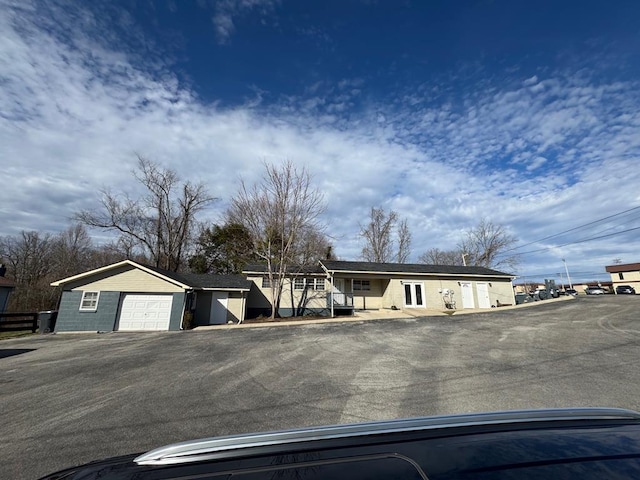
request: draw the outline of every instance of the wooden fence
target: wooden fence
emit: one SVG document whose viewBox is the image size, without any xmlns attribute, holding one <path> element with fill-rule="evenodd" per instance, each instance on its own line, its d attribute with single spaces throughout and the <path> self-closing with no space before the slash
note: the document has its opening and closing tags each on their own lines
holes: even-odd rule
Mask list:
<svg viewBox="0 0 640 480">
<path fill-rule="evenodd" d="M 28 313 L 0 313 L 0 332 L 25 331 L 29 330 L 34 334 L 38 329 L 38 312 L 30 312 Z"/>
</svg>

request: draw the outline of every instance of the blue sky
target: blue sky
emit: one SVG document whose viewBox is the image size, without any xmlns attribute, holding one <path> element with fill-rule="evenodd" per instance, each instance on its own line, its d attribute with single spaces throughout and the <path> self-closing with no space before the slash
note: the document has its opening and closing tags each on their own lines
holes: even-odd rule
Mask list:
<svg viewBox="0 0 640 480">
<path fill-rule="evenodd" d="M 137 152 L 179 171 L 184 178 L 201 178 L 220 199 L 205 215 L 218 222 L 241 177 L 250 182 L 260 179 L 261 163 L 290 160 L 309 169 L 328 202 L 325 220 L 340 258 L 357 259 L 361 248 L 357 233 L 371 205 L 392 209 L 407 218 L 413 234 L 413 261 L 428 248 L 453 248 L 463 232 L 483 216 L 504 226 L 524 244 L 640 205 L 640 59 L 639 2 L 551 2 L 474 1 L 458 2 L 229 0 L 96 2 L 0 0 L 0 236 L 33 229 L 54 232 L 66 227 L 74 211 L 96 205 L 98 189 L 108 186 L 139 194 L 131 173 Z M 633 212 L 522 248 L 522 252 L 547 249 L 522 256 L 517 274 L 549 277 L 563 269 L 561 258 L 586 279 L 596 278 L 615 257 L 627 263 L 640 261 L 638 230 L 583 243 L 570 242 L 640 227 L 640 211 Z"/>
</svg>

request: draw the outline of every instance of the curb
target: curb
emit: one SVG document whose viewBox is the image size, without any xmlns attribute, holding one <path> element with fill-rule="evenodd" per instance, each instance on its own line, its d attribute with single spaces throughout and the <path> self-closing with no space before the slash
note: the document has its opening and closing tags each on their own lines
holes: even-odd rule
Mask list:
<svg viewBox="0 0 640 480">
<path fill-rule="evenodd" d="M 382 320 L 403 320 L 428 317 L 435 317 L 454 316 L 454 314 L 448 314 L 441 310 L 427 310 L 425 315 L 414 315 L 406 312 L 400 316 L 378 317 L 363 318 L 355 316 L 351 317 L 341 317 L 311 320 L 303 320 L 275 322 L 246 323 L 202 326 L 198 326 L 190 331 L 226 330 L 231 329 L 254 328 L 279 327 L 305 325 L 311 325 L 322 324 L 364 322 Z M 517 305 L 501 307 L 489 309 L 471 309 L 464 311 L 455 311 L 455 316 L 475 314 L 518 309 L 558 302 L 574 300 L 574 296 L 568 296 Z"/>
</svg>

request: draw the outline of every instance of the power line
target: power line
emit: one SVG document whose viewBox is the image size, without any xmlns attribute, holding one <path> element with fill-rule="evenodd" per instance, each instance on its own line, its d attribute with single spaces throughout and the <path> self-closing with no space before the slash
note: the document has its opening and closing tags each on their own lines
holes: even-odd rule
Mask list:
<svg viewBox="0 0 640 480">
<path fill-rule="evenodd" d="M 505 253 L 547 240 L 553 238 L 557 237 L 570 232 L 601 222 L 608 219 L 628 213 L 632 211 L 640 209 L 640 205 L 612 215 L 610 215 L 602 218 L 579 226 L 569 229 L 559 233 L 547 236 L 543 238 L 521 245 L 505 250 L 501 256 L 504 256 Z"/>
<path fill-rule="evenodd" d="M 519 256 L 551 250 L 555 248 L 560 248 L 565 246 L 577 244 L 600 239 L 606 238 L 625 233 L 632 231 L 639 230 L 640 226 L 612 233 L 584 239 L 566 243 L 561 245 L 553 246 L 520 253 L 513 254 L 513 256 Z"/>
</svg>

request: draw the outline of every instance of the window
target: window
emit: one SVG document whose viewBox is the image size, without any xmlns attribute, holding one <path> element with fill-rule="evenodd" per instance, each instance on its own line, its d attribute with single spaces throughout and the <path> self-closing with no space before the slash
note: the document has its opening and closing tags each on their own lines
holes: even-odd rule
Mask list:
<svg viewBox="0 0 640 480">
<path fill-rule="evenodd" d="M 624 276 L 623 272 L 619 272 L 618 275 L 620 280 L 624 280 Z"/>
<path fill-rule="evenodd" d="M 299 277 L 294 279 L 294 290 L 304 290 L 306 286 L 310 290 L 322 291 L 325 290 L 325 278 L 307 278 Z"/>
<path fill-rule="evenodd" d="M 370 284 L 370 280 L 353 280 L 353 291 L 370 291 L 371 289 Z"/>
<path fill-rule="evenodd" d="M 270 279 L 268 276 L 263 276 L 262 281 L 262 288 L 271 288 L 271 284 Z"/>
<path fill-rule="evenodd" d="M 305 278 L 299 277 L 294 279 L 294 289 L 297 290 L 304 290 L 306 283 Z"/>
<path fill-rule="evenodd" d="M 84 291 L 82 297 L 79 310 L 84 311 L 96 311 L 99 297 L 99 292 Z"/>
</svg>

